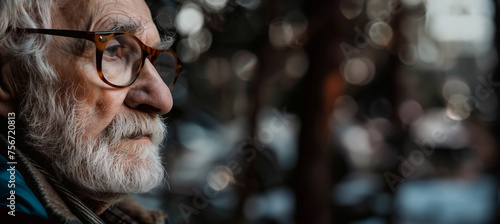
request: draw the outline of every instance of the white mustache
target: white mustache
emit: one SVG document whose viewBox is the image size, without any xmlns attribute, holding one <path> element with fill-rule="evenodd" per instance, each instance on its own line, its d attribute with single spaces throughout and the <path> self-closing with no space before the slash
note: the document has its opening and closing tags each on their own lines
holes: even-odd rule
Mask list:
<svg viewBox="0 0 500 224">
<path fill-rule="evenodd" d="M 134 114 L 127 116 L 121 114 L 117 114 L 110 124 L 103 132 L 100 136 L 101 139 L 108 142 L 111 145 L 117 145 L 124 139 L 132 138 L 140 136 L 145 136 L 149 137 L 154 145 L 159 145 L 161 144 L 166 133 L 166 127 L 161 116 L 157 115 L 142 114 L 138 113 L 134 113 Z"/>
</svg>

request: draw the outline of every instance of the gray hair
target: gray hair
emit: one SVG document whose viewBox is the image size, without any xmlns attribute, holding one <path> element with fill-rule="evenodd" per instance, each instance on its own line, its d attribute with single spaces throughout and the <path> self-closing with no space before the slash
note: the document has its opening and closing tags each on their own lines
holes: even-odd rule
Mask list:
<svg viewBox="0 0 500 224">
<path fill-rule="evenodd" d="M 19 64 L 13 65 L 26 72 L 35 71 L 36 74 L 42 72 L 53 77 L 56 77 L 49 65 L 43 59 L 44 54 L 51 38 L 44 35 L 26 35 L 15 31 L 19 28 L 24 28 L 28 27 L 35 28 L 44 28 L 51 27 L 51 13 L 53 1 L 49 0 L 40 1 L 36 0 L 5 0 L 0 2 L 0 55 L 3 63 L 12 60 Z"/>
<path fill-rule="evenodd" d="M 0 5 L 0 67 L 6 66 L 10 66 L 15 82 L 13 83 L 16 96 L 19 106 L 18 110 L 20 120 L 30 126 L 28 129 L 39 132 L 37 136 L 43 136 L 43 133 L 48 133 L 53 132 L 60 133 L 64 131 L 60 126 L 37 122 L 39 117 L 49 117 L 49 124 L 55 124 L 63 114 L 63 110 L 68 107 L 67 102 L 61 102 L 60 96 L 61 86 L 61 82 L 53 67 L 46 59 L 47 52 L 51 37 L 47 35 L 40 35 L 26 34 L 19 32 L 19 28 L 51 28 L 52 8 L 56 4 L 55 0 L 1 0 Z M 36 146 L 37 142 L 44 141 L 44 139 L 34 139 L 33 136 L 27 136 L 27 141 Z"/>
</svg>

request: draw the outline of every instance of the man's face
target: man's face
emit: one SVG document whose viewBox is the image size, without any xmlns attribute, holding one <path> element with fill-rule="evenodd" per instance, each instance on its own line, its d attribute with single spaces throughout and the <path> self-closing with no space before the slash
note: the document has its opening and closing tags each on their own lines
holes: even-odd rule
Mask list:
<svg viewBox="0 0 500 224">
<path fill-rule="evenodd" d="M 76 100 L 82 101 L 87 114 L 93 114 L 85 128 L 86 138 L 92 139 L 98 137 L 111 122 L 119 112 L 124 115 L 135 113 L 154 112 L 151 114 L 163 114 L 168 112 L 173 104 L 170 92 L 148 59 L 138 79 L 132 86 L 125 88 L 114 88 L 104 83 L 97 75 L 95 60 L 95 46 L 86 40 L 89 47 L 83 55 L 77 55 L 66 47 L 75 43 L 73 38 L 55 37 L 52 45 L 49 58 L 53 58 L 56 69 L 67 86 L 77 84 Z M 55 17 L 54 28 L 82 30 L 107 31 L 119 27 L 126 27 L 136 28 L 134 33 L 145 45 L 154 46 L 160 42 L 160 37 L 151 17 L 148 7 L 143 0 L 94 0 L 92 1 L 83 1 L 91 15 L 82 15 L 80 4 L 71 3 L 61 9 L 60 16 Z M 144 141 L 150 141 L 144 136 L 137 136 L 138 138 L 124 140 L 132 144 L 139 144 Z M 58 21 L 64 21 L 60 25 Z"/>
<path fill-rule="evenodd" d="M 137 80 L 130 87 L 116 88 L 105 84 L 99 77 L 96 70 L 95 45 L 85 40 L 84 45 L 72 38 L 62 37 L 53 37 L 47 58 L 54 67 L 60 78 L 61 82 L 49 90 L 55 93 L 57 105 L 53 107 L 45 107 L 46 102 L 32 97 L 27 100 L 35 103 L 41 108 L 49 108 L 51 116 L 57 116 L 57 122 L 46 125 L 54 126 L 56 131 L 44 132 L 28 127 L 28 133 L 35 139 L 48 144 L 37 144 L 46 150 L 45 154 L 70 181 L 83 190 L 90 190 L 94 192 L 127 193 L 146 191 L 162 182 L 164 173 L 158 151 L 165 133 L 165 128 L 159 115 L 166 113 L 171 109 L 173 103 L 169 89 L 159 76 L 151 63 L 147 59 Z M 81 2 L 71 1 L 63 7 L 58 7 L 53 13 L 53 29 L 105 31 L 116 29 L 124 29 L 138 37 L 145 45 L 154 46 L 160 42 L 159 34 L 153 22 L 148 8 L 143 0 L 94 0 Z M 27 123 L 48 121 L 45 117 L 34 110 L 28 117 Z"/>
</svg>

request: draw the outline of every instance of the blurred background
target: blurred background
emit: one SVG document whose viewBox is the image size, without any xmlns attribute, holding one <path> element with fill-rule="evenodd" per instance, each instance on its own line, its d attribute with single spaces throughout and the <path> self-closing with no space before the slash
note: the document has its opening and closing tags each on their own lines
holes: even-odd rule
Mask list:
<svg viewBox="0 0 500 224">
<path fill-rule="evenodd" d="M 173 0 L 147 0 L 158 27 L 163 33 L 176 36 L 174 48 L 185 67 L 173 91 L 174 108 L 166 117 L 169 132 L 164 151 L 166 168 L 169 174 L 168 182 L 165 187 L 137 197 L 148 207 L 166 210 L 173 224 L 275 223 L 282 224 L 350 223 L 357 224 L 414 223 L 497 223 L 500 205 L 498 151 L 496 137 L 500 132 L 499 113 L 498 28 L 500 24 L 498 0 Z"/>
</svg>

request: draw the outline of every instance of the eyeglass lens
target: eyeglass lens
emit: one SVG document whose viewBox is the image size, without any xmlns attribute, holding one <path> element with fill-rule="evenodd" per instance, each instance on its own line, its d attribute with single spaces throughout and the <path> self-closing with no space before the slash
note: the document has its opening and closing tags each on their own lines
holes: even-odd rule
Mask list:
<svg viewBox="0 0 500 224">
<path fill-rule="evenodd" d="M 140 45 L 135 39 L 125 35 L 117 35 L 107 42 L 103 53 L 102 62 L 102 70 L 104 78 L 109 82 L 115 85 L 122 86 L 129 85 L 136 77 L 139 73 L 143 63 L 142 52 Z M 171 88 L 175 79 L 177 63 L 175 56 L 168 52 L 164 52 L 158 56 L 154 65 L 158 73 L 169 88 Z"/>
<path fill-rule="evenodd" d="M 169 88 L 172 88 L 175 81 L 177 69 L 177 62 L 176 58 L 172 53 L 168 52 L 163 52 L 165 53 L 160 54 L 157 58 L 154 65 L 157 71 L 162 79 Z"/>
</svg>

